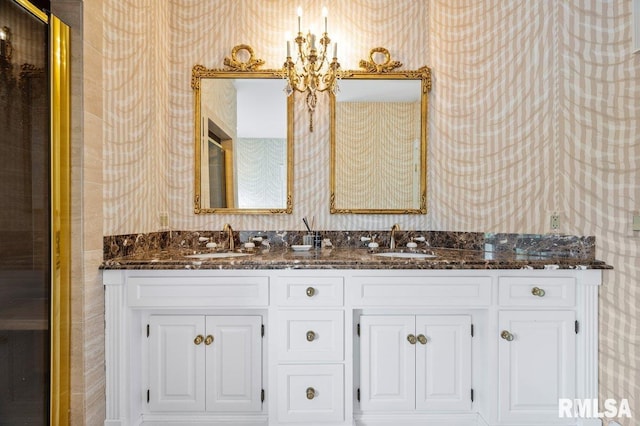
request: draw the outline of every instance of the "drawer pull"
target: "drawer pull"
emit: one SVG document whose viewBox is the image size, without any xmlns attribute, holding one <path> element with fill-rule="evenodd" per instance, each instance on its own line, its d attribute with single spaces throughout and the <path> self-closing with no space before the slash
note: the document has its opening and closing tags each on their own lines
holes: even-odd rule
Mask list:
<svg viewBox="0 0 640 426">
<path fill-rule="evenodd" d="M 310 387 L 306 389 L 306 395 L 307 399 L 311 400 L 314 399 L 316 392 L 314 388 Z"/>
<path fill-rule="evenodd" d="M 418 342 L 424 345 L 427 343 L 427 337 L 422 334 L 421 334 L 417 336 L 417 338 Z"/>
<path fill-rule="evenodd" d="M 213 343 L 214 339 L 215 338 L 211 335 L 207 335 L 207 336 L 204 341 L 205 345 L 211 345 Z"/>
<path fill-rule="evenodd" d="M 306 333 L 306 337 L 307 341 L 311 342 L 315 340 L 316 336 L 315 332 L 313 331 L 309 331 Z"/>
<path fill-rule="evenodd" d="M 407 337 L 407 341 L 408 340 L 410 344 L 414 345 L 415 344 L 417 340 L 415 335 L 411 334 L 410 333 Z"/>
<path fill-rule="evenodd" d="M 500 335 L 502 339 L 509 341 L 512 341 L 514 338 L 513 334 L 506 330 L 503 330 Z"/>
<path fill-rule="evenodd" d="M 533 287 L 532 291 L 531 289 L 531 294 L 535 296 L 541 297 L 545 296 L 546 292 L 542 289 L 538 287 Z"/>
<path fill-rule="evenodd" d="M 194 340 L 194 344 L 196 345 L 200 345 L 203 342 L 204 338 L 202 335 L 197 335 Z"/>
<path fill-rule="evenodd" d="M 313 287 L 308 287 L 306 290 L 306 295 L 309 297 L 313 297 L 315 295 L 316 291 Z"/>
</svg>

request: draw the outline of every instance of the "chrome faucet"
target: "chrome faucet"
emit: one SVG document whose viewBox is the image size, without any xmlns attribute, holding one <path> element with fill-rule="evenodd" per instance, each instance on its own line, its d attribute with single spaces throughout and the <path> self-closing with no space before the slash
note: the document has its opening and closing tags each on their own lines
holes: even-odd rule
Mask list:
<svg viewBox="0 0 640 426">
<path fill-rule="evenodd" d="M 400 228 L 398 224 L 396 222 L 391 228 L 390 243 L 389 248 L 392 250 L 396 248 L 395 233 L 395 232 L 400 230 Z"/>
<path fill-rule="evenodd" d="M 225 224 L 222 231 L 224 234 L 226 231 L 227 235 L 226 237 L 228 244 L 228 250 L 230 251 L 234 251 L 235 247 L 233 232 L 233 230 L 230 224 L 229 223 L 225 223 Z"/>
</svg>

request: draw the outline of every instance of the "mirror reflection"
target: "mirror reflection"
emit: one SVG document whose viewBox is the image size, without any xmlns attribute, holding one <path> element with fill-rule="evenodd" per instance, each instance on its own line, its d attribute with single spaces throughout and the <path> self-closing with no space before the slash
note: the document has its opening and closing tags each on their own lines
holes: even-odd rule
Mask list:
<svg viewBox="0 0 640 426">
<path fill-rule="evenodd" d="M 427 88 L 422 73 L 397 73 L 375 74 L 356 72 L 341 79 L 339 93 L 331 98 L 331 213 L 426 213 L 426 140 Z"/>
<path fill-rule="evenodd" d="M 283 81 L 268 71 L 242 72 L 220 71 L 200 69 L 202 76 L 194 66 L 194 78 L 200 78 L 199 88 L 194 84 L 196 92 L 196 148 L 195 213 L 291 213 L 292 149 L 293 107 L 282 91 Z"/>
</svg>

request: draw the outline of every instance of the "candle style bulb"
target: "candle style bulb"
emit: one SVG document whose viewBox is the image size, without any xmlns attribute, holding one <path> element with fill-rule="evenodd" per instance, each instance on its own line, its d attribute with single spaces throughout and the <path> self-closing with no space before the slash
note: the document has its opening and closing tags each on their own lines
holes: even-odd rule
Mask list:
<svg viewBox="0 0 640 426">
<path fill-rule="evenodd" d="M 301 31 L 301 23 L 302 9 L 300 6 L 297 8 L 298 26 L 298 33 L 302 32 Z"/>
<path fill-rule="evenodd" d="M 337 43 L 338 42 L 334 43 L 333 54 L 333 58 L 337 58 Z"/>
<path fill-rule="evenodd" d="M 322 10 L 322 15 L 324 19 L 324 32 L 327 33 L 327 21 L 328 11 L 326 7 L 323 7 Z"/>
<path fill-rule="evenodd" d="M 287 57 L 290 57 L 290 45 L 291 33 L 288 31 L 286 31 L 284 35 L 286 44 L 286 47 Z"/>
</svg>

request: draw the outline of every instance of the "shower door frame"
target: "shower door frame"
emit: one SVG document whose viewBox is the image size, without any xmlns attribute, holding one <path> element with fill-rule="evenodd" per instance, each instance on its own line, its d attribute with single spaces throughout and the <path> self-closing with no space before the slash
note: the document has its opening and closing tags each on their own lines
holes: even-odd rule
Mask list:
<svg viewBox="0 0 640 426">
<path fill-rule="evenodd" d="M 68 425 L 70 421 L 70 333 L 71 327 L 70 304 L 71 278 L 71 234 L 70 230 L 71 214 L 71 183 L 70 162 L 71 124 L 70 113 L 71 92 L 70 88 L 71 72 L 70 28 L 54 15 L 43 12 L 27 0 L 13 0 L 48 26 L 49 50 L 50 130 L 50 215 L 51 233 L 50 238 L 51 276 L 50 343 L 50 405 L 49 422 L 50 426 Z"/>
</svg>

